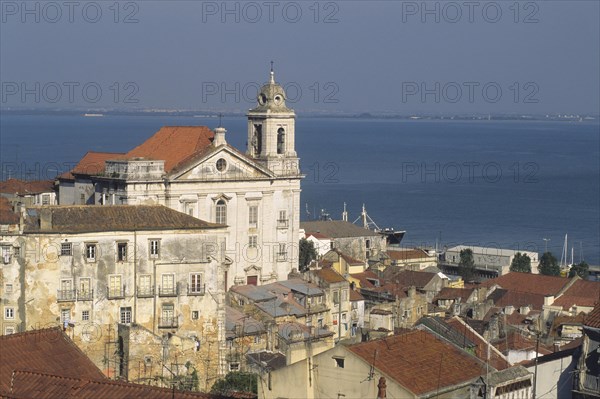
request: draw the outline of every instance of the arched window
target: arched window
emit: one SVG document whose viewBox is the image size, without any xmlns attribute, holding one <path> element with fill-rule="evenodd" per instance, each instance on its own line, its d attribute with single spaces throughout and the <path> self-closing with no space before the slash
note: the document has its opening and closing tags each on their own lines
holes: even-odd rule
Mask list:
<svg viewBox="0 0 600 399">
<path fill-rule="evenodd" d="M 277 137 L 277 154 L 284 154 L 285 150 L 285 132 L 283 128 L 279 128 L 278 130 Z"/>
<path fill-rule="evenodd" d="M 215 220 L 217 224 L 226 224 L 227 222 L 227 206 L 226 202 L 222 199 L 217 202 L 216 207 L 216 218 Z"/>
</svg>

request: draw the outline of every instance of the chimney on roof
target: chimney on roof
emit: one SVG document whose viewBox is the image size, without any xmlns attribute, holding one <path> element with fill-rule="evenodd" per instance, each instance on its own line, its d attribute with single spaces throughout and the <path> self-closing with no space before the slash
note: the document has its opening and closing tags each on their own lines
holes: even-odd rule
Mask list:
<svg viewBox="0 0 600 399">
<path fill-rule="evenodd" d="M 214 130 L 214 134 L 213 145 L 216 147 L 223 145 L 227 144 L 226 143 L 225 137 L 226 129 L 221 126 L 219 126 Z"/>
<path fill-rule="evenodd" d="M 51 209 L 43 208 L 40 211 L 39 216 L 40 230 L 44 231 L 48 231 L 52 229 L 52 213 Z"/>
</svg>

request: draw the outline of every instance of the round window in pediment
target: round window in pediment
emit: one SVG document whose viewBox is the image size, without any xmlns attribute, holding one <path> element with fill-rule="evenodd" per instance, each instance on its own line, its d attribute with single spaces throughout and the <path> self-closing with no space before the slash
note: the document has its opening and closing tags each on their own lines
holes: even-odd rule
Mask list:
<svg viewBox="0 0 600 399">
<path fill-rule="evenodd" d="M 226 170 L 227 166 L 227 162 L 225 159 L 221 158 L 216 162 L 216 167 L 219 172 L 223 172 Z"/>
</svg>

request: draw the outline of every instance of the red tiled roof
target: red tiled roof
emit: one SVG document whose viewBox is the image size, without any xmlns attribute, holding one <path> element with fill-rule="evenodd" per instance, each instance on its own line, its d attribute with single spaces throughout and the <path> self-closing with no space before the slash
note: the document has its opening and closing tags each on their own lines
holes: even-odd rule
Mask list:
<svg viewBox="0 0 600 399">
<path fill-rule="evenodd" d="M 25 181 L 11 178 L 7 180 L 0 182 L 0 193 L 22 195 L 34 194 L 50 192 L 54 191 L 54 180 L 47 180 Z"/>
<path fill-rule="evenodd" d="M 527 337 L 516 331 L 507 332 L 507 336 L 494 344 L 495 347 L 503 353 L 507 353 L 509 350 L 524 351 L 535 351 L 536 347 L 536 341 Z M 541 344 L 539 346 L 539 354 L 548 354 L 553 352 Z"/>
<path fill-rule="evenodd" d="M 485 366 L 476 358 L 467 354 L 450 344 L 437 338 L 433 335 L 421 330 L 417 330 L 405 334 L 393 336 L 348 347 L 348 350 L 360 357 L 368 364 L 373 364 L 379 370 L 416 395 L 420 395 L 444 388 L 468 383 L 485 372 Z"/>
<path fill-rule="evenodd" d="M 13 211 L 10 201 L 5 197 L 0 196 L 0 224 L 6 224 L 10 225 L 19 223 L 20 219 L 19 215 Z"/>
<path fill-rule="evenodd" d="M 600 329 L 600 303 L 598 303 L 590 313 L 585 317 L 584 321 L 584 325 L 590 327 Z"/>
<path fill-rule="evenodd" d="M 351 289 L 349 295 L 349 300 L 352 301 L 359 301 L 364 300 L 364 297 L 357 291 Z"/>
<path fill-rule="evenodd" d="M 344 253 L 337 249 L 333 249 L 332 251 L 336 253 L 342 258 L 344 259 L 347 264 L 352 265 L 364 265 L 365 263 L 364 261 L 358 260 Z"/>
<path fill-rule="evenodd" d="M 456 288 L 444 287 L 436 296 L 433 300 L 434 302 L 438 300 L 447 300 L 461 298 L 462 302 L 466 302 L 473 293 L 474 289 L 462 288 Z"/>
<path fill-rule="evenodd" d="M 95 379 L 105 379 L 104 375 L 93 363 L 69 338 L 60 328 L 47 329 L 30 331 L 22 333 L 0 336 L 0 389 L 6 391 L 9 386 L 13 370 L 30 370 L 53 374 L 59 376 L 66 376 Z"/>
<path fill-rule="evenodd" d="M 554 301 L 553 305 L 562 306 L 564 310 L 568 310 L 573 306 L 580 306 L 593 307 L 596 303 L 600 302 L 600 282 L 577 279 L 563 294 Z"/>
<path fill-rule="evenodd" d="M 312 236 L 319 240 L 324 239 L 329 239 L 328 237 L 323 234 L 322 234 L 318 232 L 312 232 L 310 233 L 306 233 L 305 236 L 307 238 L 310 236 Z"/>
<path fill-rule="evenodd" d="M 544 304 L 544 295 L 537 294 L 533 293 L 514 291 L 508 290 L 495 302 L 495 306 L 500 307 L 513 306 L 516 308 L 524 306 L 531 306 L 532 309 L 541 310 Z"/>
<path fill-rule="evenodd" d="M 456 317 L 445 321 L 449 326 L 460 334 L 465 337 L 476 345 L 475 355 L 481 360 L 485 362 L 488 358 L 488 347 L 489 343 L 469 326 Z M 491 348 L 489 348 L 489 362 L 495 369 L 500 370 L 511 367 L 511 364 L 501 355 Z"/>
<path fill-rule="evenodd" d="M 89 150 L 79 162 L 71 171 L 61 174 L 58 178 L 65 180 L 70 180 L 74 179 L 74 174 L 93 175 L 103 173 L 105 169 L 105 161 L 113 159 L 119 159 L 125 154 L 121 153 L 98 152 L 90 151 Z"/>
<path fill-rule="evenodd" d="M 401 270 L 394 269 L 394 265 L 386 268 L 383 274 L 388 281 L 393 282 L 400 284 L 405 287 L 415 286 L 415 287 L 420 289 L 426 286 L 436 275 L 436 273 L 432 273 L 419 271 Z"/>
<path fill-rule="evenodd" d="M 167 174 L 178 165 L 183 163 L 189 158 L 211 146 L 214 134 L 208 127 L 202 126 L 167 126 L 162 128 L 151 137 L 143 143 L 127 153 L 123 158 L 131 158 L 140 157 L 150 159 L 165 161 L 164 167 Z"/>
<path fill-rule="evenodd" d="M 570 279 L 559 277 L 528 273 L 510 272 L 510 273 L 485 281 L 480 285 L 486 287 L 491 287 L 496 284 L 505 289 L 510 290 L 535 294 L 542 295 L 550 295 L 557 296 L 562 289 L 570 282 Z"/>
<path fill-rule="evenodd" d="M 197 392 L 181 392 L 166 388 L 123 382 L 107 380 L 95 380 L 82 377 L 64 377 L 45 373 L 17 370 L 10 378 L 11 390 L 2 392 L 3 397 L 13 399 L 23 399 L 27 398 L 46 399 L 81 398 L 92 399 L 169 399 L 218 398 L 218 396 Z M 249 398 L 253 396 L 240 396 Z"/>
<path fill-rule="evenodd" d="M 331 268 L 323 268 L 325 269 L 320 269 L 315 271 L 315 274 L 321 279 L 328 283 L 333 283 L 346 282 L 346 281 L 343 276 L 338 273 L 338 272 Z"/>
</svg>

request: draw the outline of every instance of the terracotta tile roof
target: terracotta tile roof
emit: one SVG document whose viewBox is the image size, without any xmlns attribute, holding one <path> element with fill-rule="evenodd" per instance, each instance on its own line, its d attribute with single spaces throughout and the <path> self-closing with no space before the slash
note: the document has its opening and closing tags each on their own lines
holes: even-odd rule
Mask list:
<svg viewBox="0 0 600 399">
<path fill-rule="evenodd" d="M 526 292 L 512 291 L 503 290 L 503 291 L 498 293 L 503 295 L 498 295 L 495 299 L 494 305 L 498 307 L 515 306 L 513 307 L 517 308 L 524 306 L 531 306 L 532 309 L 541 310 L 544 304 L 544 295 L 533 293 Z"/>
<path fill-rule="evenodd" d="M 202 126 L 167 126 L 162 128 L 151 137 L 143 143 L 130 151 L 122 158 L 126 159 L 140 157 L 150 159 L 165 161 L 165 170 L 167 173 L 180 164 L 185 163 L 187 159 L 206 149 L 212 145 L 214 134 L 208 127 Z"/>
<path fill-rule="evenodd" d="M 35 207 L 28 208 L 25 230 L 27 232 L 58 233 L 75 233 L 109 231 L 159 230 L 180 229 L 205 229 L 220 228 L 225 226 L 207 222 L 160 205 L 118 205 L 100 206 L 81 205 L 77 206 L 57 206 Z M 45 213 L 51 215 L 51 227 L 42 230 L 39 223 L 40 217 Z"/>
<path fill-rule="evenodd" d="M 8 225 L 17 224 L 19 223 L 20 219 L 19 215 L 13 211 L 12 206 L 9 200 L 5 197 L 0 196 L 0 224 Z"/>
<path fill-rule="evenodd" d="M 455 317 L 445 321 L 450 327 L 475 344 L 475 355 L 481 360 L 485 362 L 488 358 L 488 345 L 490 346 L 489 351 L 490 355 L 489 358 L 489 362 L 491 366 L 498 370 L 509 368 L 511 365 L 508 361 L 497 349 L 463 321 L 459 318 Z"/>
<path fill-rule="evenodd" d="M 568 310 L 573 306 L 580 306 L 593 307 L 596 303 L 600 302 L 600 282 L 578 279 L 559 297 L 554 301 L 553 305 L 562 306 L 564 310 Z"/>
<path fill-rule="evenodd" d="M 21 195 L 19 196 L 34 194 L 53 192 L 54 190 L 54 180 L 45 180 L 27 181 L 15 179 L 11 179 L 6 180 L 0 182 L 0 193 Z"/>
<path fill-rule="evenodd" d="M 378 278 L 378 277 L 373 271 L 368 270 L 360 273 L 350 274 L 351 277 L 359 280 L 361 288 L 376 288 L 376 285 L 368 280 L 376 280 L 381 287 L 382 283 L 382 280 Z"/>
<path fill-rule="evenodd" d="M 364 298 L 358 291 L 350 289 L 349 296 L 350 301 L 359 301 L 364 300 Z"/>
<path fill-rule="evenodd" d="M 594 308 L 585 318 L 584 324 L 585 326 L 600 329 L 600 303 L 598 303 Z"/>
<path fill-rule="evenodd" d="M 84 175 L 96 175 L 104 172 L 105 168 L 105 161 L 120 158 L 125 154 L 121 153 L 98 152 L 88 151 L 84 156 L 72 170 L 64 173 L 59 176 L 59 179 L 64 180 L 73 180 L 75 175 L 79 174 Z"/>
<path fill-rule="evenodd" d="M 330 253 L 332 252 L 336 253 L 339 257 L 343 258 L 347 264 L 352 265 L 365 265 L 365 261 L 358 260 L 344 253 L 338 249 L 334 249 L 330 251 Z"/>
<path fill-rule="evenodd" d="M 368 364 L 373 364 L 379 370 L 416 395 L 421 395 L 448 387 L 467 384 L 485 372 L 485 365 L 475 357 L 469 355 L 452 345 L 424 331 L 417 330 L 405 334 L 397 335 L 348 347 L 347 349 L 361 358 Z"/>
<path fill-rule="evenodd" d="M 81 376 L 75 377 L 65 377 L 44 373 L 18 370 L 10 379 L 13 390 L 3 392 L 4 397 L 12 399 L 23 399 L 27 398 L 46 399 L 81 398 L 92 399 L 169 399 L 220 398 L 218 396 L 197 392 L 188 392 L 175 391 L 171 389 L 131 383 L 107 380 L 99 380 L 89 379 Z"/>
<path fill-rule="evenodd" d="M 320 269 L 313 272 L 318 276 L 318 277 L 328 283 L 335 283 L 346 282 L 346 279 L 336 271 L 334 269 L 330 268 L 323 268 L 325 269 Z"/>
<path fill-rule="evenodd" d="M 386 253 L 392 260 L 403 261 L 422 259 L 426 259 L 431 257 L 427 253 L 427 252 L 421 249 L 409 249 L 405 250 L 388 250 Z"/>
<path fill-rule="evenodd" d="M 453 300 L 459 298 L 461 299 L 463 303 L 466 302 L 473 293 L 474 289 L 462 288 L 456 288 L 444 287 L 436 296 L 433 300 L 434 302 L 440 300 Z"/>
<path fill-rule="evenodd" d="M 6 391 L 9 386 L 13 370 L 30 370 L 53 374 L 59 376 L 69 376 L 104 380 L 104 375 L 93 363 L 70 339 L 60 328 L 52 328 L 0 336 L 0 389 Z"/>
<path fill-rule="evenodd" d="M 367 237 L 379 236 L 376 232 L 364 228 L 345 221 L 335 220 L 337 221 L 308 221 L 300 223 L 300 228 L 305 230 L 306 233 L 319 233 L 329 238 Z"/>
<path fill-rule="evenodd" d="M 491 287 L 496 284 L 505 289 L 509 290 L 529 293 L 541 295 L 552 295 L 557 296 L 560 292 L 571 280 L 563 277 L 549 276 L 538 274 L 511 272 L 507 274 L 484 282 L 480 285 L 486 287 Z"/>
<path fill-rule="evenodd" d="M 528 338 L 517 331 L 510 331 L 504 339 L 501 339 L 494 343 L 494 346 L 503 353 L 507 353 L 511 350 L 520 351 L 535 351 L 536 347 L 536 340 Z M 553 352 L 540 343 L 539 348 L 539 354 L 548 354 Z"/>
<path fill-rule="evenodd" d="M 436 277 L 436 273 L 432 273 L 419 271 L 399 270 L 392 266 L 385 269 L 383 273 L 385 279 L 391 282 L 397 283 L 405 287 L 415 286 L 417 289 L 421 289 L 425 287 L 432 279 Z"/>
</svg>

